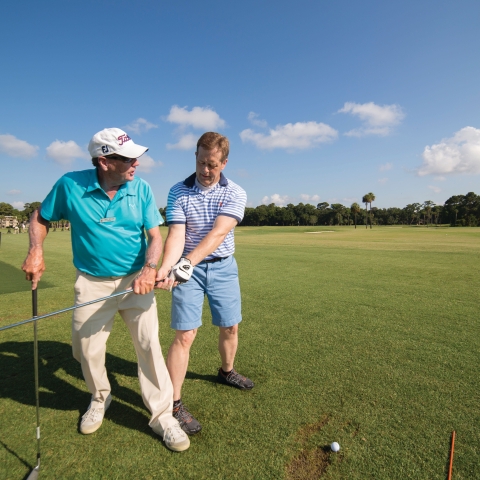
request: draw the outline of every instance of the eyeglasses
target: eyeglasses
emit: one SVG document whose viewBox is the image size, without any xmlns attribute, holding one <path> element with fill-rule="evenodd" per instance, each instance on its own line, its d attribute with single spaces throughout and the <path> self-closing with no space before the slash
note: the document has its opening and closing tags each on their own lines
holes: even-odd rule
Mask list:
<svg viewBox="0 0 480 480">
<path fill-rule="evenodd" d="M 121 156 L 111 155 L 112 156 L 107 156 L 104 158 L 121 161 L 126 164 L 135 162 L 138 159 L 136 158 L 129 158 Z"/>
</svg>

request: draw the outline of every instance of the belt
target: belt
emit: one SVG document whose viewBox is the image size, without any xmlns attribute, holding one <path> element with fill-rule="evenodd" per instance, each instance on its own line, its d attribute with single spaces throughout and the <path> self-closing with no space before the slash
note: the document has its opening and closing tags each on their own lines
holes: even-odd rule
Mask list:
<svg viewBox="0 0 480 480">
<path fill-rule="evenodd" d="M 214 263 L 225 259 L 229 257 L 228 256 L 226 257 L 216 257 L 211 259 L 205 260 L 203 261 L 206 263 Z"/>
</svg>

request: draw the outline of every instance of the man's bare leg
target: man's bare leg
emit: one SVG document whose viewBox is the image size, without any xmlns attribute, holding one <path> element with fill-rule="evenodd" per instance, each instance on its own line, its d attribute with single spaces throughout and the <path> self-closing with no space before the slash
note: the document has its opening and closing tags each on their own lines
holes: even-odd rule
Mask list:
<svg viewBox="0 0 480 480">
<path fill-rule="evenodd" d="M 219 327 L 219 340 L 218 347 L 222 362 L 222 370 L 225 372 L 229 372 L 233 369 L 234 365 L 234 361 L 238 345 L 238 324 L 231 327 Z"/>
<path fill-rule="evenodd" d="M 178 421 L 182 429 L 189 435 L 193 435 L 199 432 L 202 428 L 200 424 L 190 413 L 181 400 L 181 392 L 188 366 L 189 360 L 189 352 L 197 333 L 197 329 L 191 330 L 177 330 L 174 341 L 170 347 L 167 358 L 167 367 L 172 381 L 174 393 L 173 415 Z"/>
<path fill-rule="evenodd" d="M 238 324 L 231 327 L 219 327 L 219 350 L 222 361 L 222 365 L 217 377 L 220 382 L 244 390 L 249 390 L 254 387 L 254 383 L 249 379 L 241 375 L 234 370 L 234 362 L 238 344 Z"/>
<path fill-rule="evenodd" d="M 197 329 L 191 330 L 176 330 L 175 339 L 170 347 L 167 358 L 167 366 L 173 386 L 174 393 L 173 397 L 174 401 L 180 400 L 182 387 L 187 371 L 189 360 L 189 352 L 197 333 Z"/>
</svg>

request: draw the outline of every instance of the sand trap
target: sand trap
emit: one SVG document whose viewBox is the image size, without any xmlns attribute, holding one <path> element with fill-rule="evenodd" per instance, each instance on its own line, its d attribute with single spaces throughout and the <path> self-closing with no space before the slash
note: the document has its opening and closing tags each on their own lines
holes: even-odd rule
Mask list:
<svg viewBox="0 0 480 480">
<path fill-rule="evenodd" d="M 319 231 L 315 232 L 303 232 L 309 234 L 314 234 L 329 233 L 333 233 L 336 231 Z"/>
</svg>

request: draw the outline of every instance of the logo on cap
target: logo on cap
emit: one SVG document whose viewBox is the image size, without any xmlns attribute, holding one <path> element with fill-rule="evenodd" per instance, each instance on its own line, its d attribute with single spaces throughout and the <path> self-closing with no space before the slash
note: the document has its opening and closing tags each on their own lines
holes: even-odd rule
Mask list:
<svg viewBox="0 0 480 480">
<path fill-rule="evenodd" d="M 107 145 L 104 145 L 100 148 L 102 148 L 102 152 L 104 153 L 108 153 L 109 151 L 109 149 Z"/>
<path fill-rule="evenodd" d="M 126 134 L 123 134 L 118 137 L 119 144 L 120 146 L 127 142 L 128 141 L 132 139 Z"/>
</svg>

